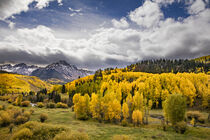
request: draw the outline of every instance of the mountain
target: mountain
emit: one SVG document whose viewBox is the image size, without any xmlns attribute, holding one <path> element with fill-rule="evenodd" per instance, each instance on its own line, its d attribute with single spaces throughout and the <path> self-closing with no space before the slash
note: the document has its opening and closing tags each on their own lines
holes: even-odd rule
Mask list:
<svg viewBox="0 0 210 140">
<path fill-rule="evenodd" d="M 14 73 L 25 75 L 29 75 L 35 70 L 39 68 L 38 66 L 31 65 L 29 66 L 24 63 L 19 63 L 21 64 L 17 64 L 13 66 L 10 64 L 0 65 L 0 70 Z"/>
<path fill-rule="evenodd" d="M 82 77 L 87 76 L 93 74 L 93 72 L 81 69 L 79 69 L 75 66 L 67 63 L 66 61 L 62 60 L 59 61 L 54 63 L 53 63 L 45 67 L 40 67 L 33 65 L 27 65 L 24 63 L 13 65 L 10 64 L 0 65 L 0 70 L 8 72 L 14 73 L 31 76 L 36 76 L 43 80 L 52 81 L 51 83 L 62 83 L 72 81 L 78 78 L 78 77 Z"/>
<path fill-rule="evenodd" d="M 41 80 L 38 78 L 34 76 L 29 76 L 17 74 L 7 73 L 5 73 L 1 71 L 3 73 L 0 73 L 0 95 L 2 94 L 17 93 L 28 92 L 32 91 L 36 92 L 40 90 L 45 88 L 47 89 L 51 89 L 52 85 L 46 82 Z"/>
<path fill-rule="evenodd" d="M 44 80 L 52 79 L 53 78 L 65 81 L 66 82 L 72 81 L 78 78 L 79 77 L 84 77 L 93 74 L 93 72 L 81 69 L 78 69 L 76 66 L 68 64 L 66 61 L 62 60 L 59 61 L 55 63 L 53 63 L 49 65 L 44 68 L 39 68 L 32 72 L 31 74 L 32 76 L 36 76 Z"/>
</svg>

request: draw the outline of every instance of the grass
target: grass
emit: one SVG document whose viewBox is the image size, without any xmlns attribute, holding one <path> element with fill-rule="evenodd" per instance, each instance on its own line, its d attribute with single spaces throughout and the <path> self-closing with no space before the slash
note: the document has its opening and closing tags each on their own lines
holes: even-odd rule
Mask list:
<svg viewBox="0 0 210 140">
<path fill-rule="evenodd" d="M 35 121 L 39 121 L 39 115 L 42 113 L 47 113 L 48 115 L 48 119 L 45 123 L 64 126 L 76 131 L 82 131 L 88 133 L 90 140 L 109 140 L 115 135 L 127 135 L 134 140 L 148 140 L 152 139 L 169 140 L 189 140 L 210 139 L 210 129 L 206 128 L 197 128 L 189 127 L 186 133 L 184 134 L 178 134 L 173 131 L 171 127 L 166 132 L 161 129 L 160 126 L 160 119 L 150 118 L 149 119 L 150 124 L 140 127 L 135 127 L 131 126 L 127 127 L 123 127 L 119 125 L 107 123 L 99 123 L 96 121 L 91 119 L 87 121 L 83 121 L 77 120 L 76 121 L 74 112 L 71 111 L 71 109 L 53 109 L 39 108 L 33 107 L 34 111 L 35 110 L 34 114 L 31 116 L 31 120 Z M 9 128 L 7 127 L 2 127 L 4 128 L 0 128 L 0 136 L 1 140 L 9 140 L 11 136 L 11 134 L 9 134 Z M 151 114 L 162 114 L 162 110 L 153 110 L 152 109 Z M 0 105 L 6 104 L 4 105 L 8 106 L 9 104 L 8 103 L 1 101 L 0 100 Z M 28 107 L 24 110 L 28 110 L 32 107 Z"/>
</svg>

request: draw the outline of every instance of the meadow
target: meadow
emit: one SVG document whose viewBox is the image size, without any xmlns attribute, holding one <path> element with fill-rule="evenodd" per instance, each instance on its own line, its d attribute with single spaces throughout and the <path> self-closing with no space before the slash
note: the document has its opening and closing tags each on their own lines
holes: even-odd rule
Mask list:
<svg viewBox="0 0 210 140">
<path fill-rule="evenodd" d="M 68 128 L 75 131 L 84 132 L 88 134 L 90 140 L 110 140 L 116 135 L 126 135 L 130 137 L 128 138 L 135 140 L 143 139 L 147 140 L 152 139 L 178 140 L 176 139 L 183 140 L 193 140 L 206 139 L 206 140 L 210 138 L 210 128 L 191 127 L 189 126 L 187 130 L 184 134 L 179 134 L 174 131 L 171 127 L 168 127 L 166 131 L 163 131 L 161 127 L 161 120 L 155 118 L 149 117 L 149 125 L 143 125 L 140 127 L 135 127 L 131 125 L 124 127 L 118 124 L 113 124 L 104 122 L 100 124 L 98 121 L 91 119 L 85 121 L 77 120 L 75 117 L 75 113 L 70 108 L 66 109 L 52 109 L 33 107 L 14 107 L 19 108 L 23 108 L 27 111 L 33 108 L 35 112 L 31 116 L 30 121 L 39 121 L 39 115 L 42 113 L 48 113 L 48 119 L 45 123 Z M 13 134 L 9 133 L 9 127 L 0 127 L 0 136 L 2 140 L 9 140 Z M 151 110 L 150 115 L 162 115 L 162 110 L 154 109 L 156 110 Z M 0 105 L 4 105 L 7 107 L 12 105 L 4 101 L 0 101 Z M 19 126 L 15 126 L 13 131 L 14 133 Z M 207 117 L 207 113 L 203 112 L 201 113 Z"/>
</svg>

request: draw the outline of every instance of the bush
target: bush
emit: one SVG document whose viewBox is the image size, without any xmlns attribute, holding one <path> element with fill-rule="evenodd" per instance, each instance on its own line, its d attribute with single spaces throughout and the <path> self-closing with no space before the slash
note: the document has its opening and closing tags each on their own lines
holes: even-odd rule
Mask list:
<svg viewBox="0 0 210 140">
<path fill-rule="evenodd" d="M 23 114 L 23 116 L 27 118 L 27 121 L 31 120 L 30 119 L 31 113 L 29 111 L 25 111 Z"/>
<path fill-rule="evenodd" d="M 128 126 L 128 122 L 127 121 L 123 119 L 121 123 L 121 125 L 125 127 L 126 126 Z"/>
<path fill-rule="evenodd" d="M 187 118 L 191 120 L 193 118 L 197 121 L 199 120 L 197 119 L 203 115 L 198 111 L 188 111 L 187 114 Z"/>
<path fill-rule="evenodd" d="M 8 101 L 8 103 L 12 103 L 13 101 L 13 99 L 11 97 Z"/>
<path fill-rule="evenodd" d="M 40 121 L 43 122 L 48 119 L 48 115 L 44 113 L 43 113 L 41 114 L 40 115 Z"/>
<path fill-rule="evenodd" d="M 1 104 L 0 106 L 0 110 L 3 110 L 3 106 Z"/>
<path fill-rule="evenodd" d="M 206 119 L 204 118 L 206 117 L 201 116 L 198 118 L 198 122 L 204 124 Z"/>
<path fill-rule="evenodd" d="M 23 101 L 22 103 L 21 101 L 21 106 L 24 107 L 28 107 L 30 105 L 30 101 Z"/>
<path fill-rule="evenodd" d="M 31 129 L 25 128 L 24 128 L 20 130 L 13 135 L 12 140 L 30 140 L 31 139 L 33 134 L 30 130 Z"/>
<path fill-rule="evenodd" d="M 12 117 L 8 112 L 4 111 L 3 111 L 1 112 L 0 113 L 0 125 L 3 126 L 8 126 L 12 121 Z"/>
<path fill-rule="evenodd" d="M 32 121 L 30 121 L 26 123 L 21 125 L 17 130 L 17 132 L 24 128 L 25 128 L 29 129 L 32 133 L 33 134 L 31 138 L 31 140 L 52 140 L 57 134 L 62 132 L 63 131 L 68 131 L 68 129 L 64 127 L 59 127 L 52 125 L 38 122 Z"/>
<path fill-rule="evenodd" d="M 175 131 L 178 133 L 184 134 L 187 128 L 187 124 L 183 121 L 176 123 L 174 126 Z"/>
<path fill-rule="evenodd" d="M 113 136 L 112 140 L 130 140 L 132 139 L 128 137 L 130 136 L 124 135 L 117 135 Z"/>
<path fill-rule="evenodd" d="M 13 103 L 12 101 L 12 105 L 17 106 L 17 104 L 15 100 Z"/>
<path fill-rule="evenodd" d="M 58 134 L 57 134 L 54 139 L 55 140 L 88 140 L 88 135 L 86 133 L 82 132 L 83 133 L 79 132 L 72 132 L 74 133 L 68 132 L 63 132 Z"/>
<path fill-rule="evenodd" d="M 68 105 L 61 102 L 59 102 L 56 104 L 56 108 L 68 108 Z"/>
<path fill-rule="evenodd" d="M 17 118 L 15 120 L 15 124 L 18 125 L 26 123 L 28 120 L 28 118 L 22 115 L 21 115 L 17 116 Z"/>
<path fill-rule="evenodd" d="M 42 102 L 38 102 L 37 105 L 37 107 L 42 108 L 44 107 L 44 104 Z"/>
<path fill-rule="evenodd" d="M 29 110 L 31 115 L 32 114 L 35 112 L 34 109 L 31 109 Z"/>
<path fill-rule="evenodd" d="M 184 97 L 180 94 L 173 94 L 169 96 L 168 97 L 165 101 L 163 105 L 164 115 L 166 120 L 168 120 L 169 118 L 169 121 L 173 124 L 171 125 L 175 125 L 178 122 L 180 122 L 184 120 L 185 116 L 186 105 L 186 101 Z"/>
<path fill-rule="evenodd" d="M 22 114 L 23 113 L 19 110 L 13 110 L 13 117 L 15 118 Z"/>
<path fill-rule="evenodd" d="M 49 103 L 47 103 L 47 108 L 55 108 L 56 107 L 55 103 L 51 102 Z"/>
</svg>

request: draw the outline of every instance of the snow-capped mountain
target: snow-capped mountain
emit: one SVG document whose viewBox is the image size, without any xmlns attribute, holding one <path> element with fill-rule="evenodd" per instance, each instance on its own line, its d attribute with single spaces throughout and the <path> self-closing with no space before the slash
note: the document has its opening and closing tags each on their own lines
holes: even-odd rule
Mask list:
<svg viewBox="0 0 210 140">
<path fill-rule="evenodd" d="M 62 60 L 59 61 L 51 64 L 45 67 L 41 67 L 35 66 L 33 65 L 29 66 L 23 63 L 17 64 L 13 66 L 10 64 L 0 65 L 0 70 L 6 71 L 9 72 L 16 73 L 24 75 L 36 76 L 43 80 L 56 79 L 58 79 L 67 82 L 77 79 L 79 77 L 84 77 L 93 74 L 93 72 L 81 69 L 79 69 L 75 66 L 67 63 L 66 61 Z"/>
<path fill-rule="evenodd" d="M 24 63 L 19 63 L 21 64 L 12 65 L 10 64 L 0 65 L 0 70 L 1 70 L 9 72 L 16 73 L 24 75 L 29 75 L 35 70 L 39 68 L 38 66 L 31 65 L 29 66 Z"/>
<path fill-rule="evenodd" d="M 66 61 L 62 60 L 55 63 L 49 65 L 44 68 L 40 68 L 34 71 L 33 71 L 31 75 L 39 77 L 44 80 L 50 79 L 53 78 L 59 79 L 64 81 L 67 82 L 77 79 L 79 77 L 84 77 L 88 75 L 92 74 L 92 72 L 81 69 L 78 69 L 76 66 L 68 64 Z"/>
</svg>

